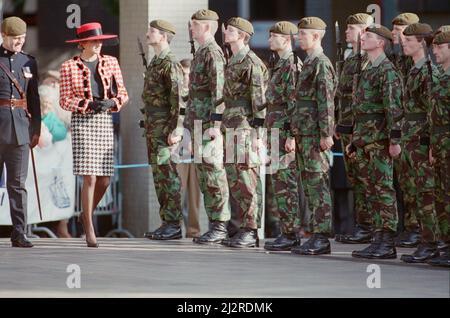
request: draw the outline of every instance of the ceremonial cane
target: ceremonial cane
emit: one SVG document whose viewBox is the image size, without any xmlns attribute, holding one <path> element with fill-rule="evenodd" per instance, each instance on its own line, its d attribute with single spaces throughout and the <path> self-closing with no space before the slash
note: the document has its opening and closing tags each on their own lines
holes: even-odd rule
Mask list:
<svg viewBox="0 0 450 318">
<path fill-rule="evenodd" d="M 34 176 L 35 184 L 37 198 L 39 213 L 41 222 L 43 220 L 41 207 L 39 191 L 38 184 L 36 169 L 34 154 L 32 147 L 30 146 L 31 155 L 32 161 L 33 172 Z"/>
</svg>

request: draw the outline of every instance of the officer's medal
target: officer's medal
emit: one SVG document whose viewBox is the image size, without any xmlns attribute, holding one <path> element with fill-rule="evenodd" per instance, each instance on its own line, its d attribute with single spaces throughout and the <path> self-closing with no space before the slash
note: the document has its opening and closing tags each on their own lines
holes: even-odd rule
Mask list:
<svg viewBox="0 0 450 318">
<path fill-rule="evenodd" d="M 30 67 L 23 67 L 22 70 L 25 78 L 27 79 L 31 79 L 33 76 L 32 71 L 31 73 Z"/>
</svg>

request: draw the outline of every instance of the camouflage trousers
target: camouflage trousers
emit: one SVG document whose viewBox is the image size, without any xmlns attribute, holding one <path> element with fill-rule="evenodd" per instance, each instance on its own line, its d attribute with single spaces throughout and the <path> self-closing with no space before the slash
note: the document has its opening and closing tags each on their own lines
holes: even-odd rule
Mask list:
<svg viewBox="0 0 450 318">
<path fill-rule="evenodd" d="M 314 233 L 330 234 L 331 230 L 331 216 L 332 202 L 330 193 L 329 174 L 331 151 L 320 151 L 320 136 L 297 136 L 296 140 L 297 146 L 297 158 L 306 200 L 308 206 L 311 213 L 310 223 Z"/>
<path fill-rule="evenodd" d="M 204 158 L 204 162 L 200 164 L 196 164 L 196 168 L 199 180 L 199 184 L 203 197 L 205 209 L 208 217 L 210 221 L 230 221 L 230 215 L 229 192 L 227 177 L 223 162 L 223 142 L 221 138 L 219 139 L 202 141 L 203 143 L 203 149 L 207 149 L 207 147 L 211 147 L 208 157 Z"/>
<path fill-rule="evenodd" d="M 435 186 L 434 190 L 435 202 L 435 206 L 441 238 L 444 242 L 450 242 L 449 223 L 450 225 L 450 137 L 448 133 L 445 135 L 435 136 L 436 141 L 432 143 L 433 155 L 435 159 L 434 166 Z"/>
<path fill-rule="evenodd" d="M 225 163 L 226 174 L 231 198 L 237 203 L 236 209 L 230 212 L 239 220 L 241 228 L 257 229 L 261 226 L 262 208 L 262 184 L 260 174 L 260 167 L 261 163 L 256 160 L 254 151 L 252 151 L 252 144 L 250 130 L 246 129 L 238 129 L 239 133 L 242 138 L 240 139 L 228 140 L 225 148 L 225 152 L 235 150 L 234 145 L 236 145 L 236 158 L 231 163 L 228 157 Z M 230 154 L 225 155 L 230 156 Z"/>
<path fill-rule="evenodd" d="M 364 185 L 356 176 L 358 175 L 358 165 L 355 159 L 348 158 L 347 156 L 344 156 L 344 160 L 348 179 L 352 187 L 354 203 L 354 208 L 355 220 L 357 224 L 361 224 L 372 225 L 373 218 L 367 205 L 367 201 L 365 196 Z M 343 144 L 343 150 L 350 142 L 350 135 L 341 135 L 341 139 Z"/>
<path fill-rule="evenodd" d="M 401 156 L 394 159 L 394 189 L 396 190 L 397 200 L 397 206 L 398 214 L 399 218 L 403 218 L 403 224 L 405 231 L 411 232 L 412 231 L 417 231 L 420 227 L 415 213 L 410 209 L 408 207 L 404 201 L 404 196 L 401 184 L 400 176 L 402 169 Z"/>
<path fill-rule="evenodd" d="M 159 214 L 163 222 L 180 221 L 182 220 L 181 192 L 181 181 L 178 174 L 175 163 L 170 160 L 170 149 L 166 141 L 167 137 L 163 134 L 157 135 L 149 133 L 147 136 L 147 145 L 149 162 L 151 165 L 155 189 L 160 207 Z"/>
<path fill-rule="evenodd" d="M 377 230 L 385 230 L 396 231 L 397 223 L 397 215 L 396 196 L 393 184 L 393 160 L 389 154 L 389 141 L 386 140 L 366 145 L 364 148 L 357 148 L 355 161 L 356 160 L 358 167 L 358 173 L 356 177 L 361 184 L 363 184 L 364 192 L 367 202 L 367 206 L 373 217 L 372 223 Z"/>
<path fill-rule="evenodd" d="M 268 149 L 271 156 L 271 161 L 266 172 L 267 184 L 265 202 L 270 202 L 269 206 L 276 211 L 275 214 L 279 215 L 281 230 L 284 234 L 293 233 L 301 224 L 299 216 L 299 193 L 298 188 L 299 174 L 294 152 L 288 154 L 285 150 L 285 144 L 288 136 L 287 131 L 278 128 L 278 138 L 273 132 L 271 128 L 268 140 Z M 278 146 L 278 153 L 270 148 Z M 266 211 L 267 214 L 272 211 Z"/>
<path fill-rule="evenodd" d="M 400 163 L 398 173 L 399 182 L 402 190 L 405 210 L 414 215 L 420 226 L 422 233 L 422 240 L 425 242 L 435 242 L 437 239 L 437 225 L 436 214 L 434 208 L 434 203 L 433 190 L 434 186 L 433 169 L 429 161 L 428 152 L 429 146 L 420 144 L 419 138 L 414 139 L 402 142 L 402 151 L 399 161 Z"/>
</svg>

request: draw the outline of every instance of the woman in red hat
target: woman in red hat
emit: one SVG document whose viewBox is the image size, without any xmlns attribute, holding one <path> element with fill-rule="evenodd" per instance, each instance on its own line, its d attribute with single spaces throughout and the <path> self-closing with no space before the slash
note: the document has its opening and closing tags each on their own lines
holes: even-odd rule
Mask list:
<svg viewBox="0 0 450 318">
<path fill-rule="evenodd" d="M 63 63 L 61 67 L 60 90 L 60 105 L 64 109 L 72 112 L 72 123 L 73 165 L 74 175 L 83 175 L 83 185 L 81 194 L 82 212 L 79 219 L 85 229 L 87 247 L 98 247 L 92 220 L 93 212 L 103 196 L 110 183 L 110 178 L 113 174 L 113 155 L 114 143 L 112 113 L 117 112 L 128 102 L 128 96 L 118 61 L 115 57 L 100 54 L 105 40 L 115 40 L 117 35 L 103 35 L 100 23 L 87 23 L 76 29 L 77 39 L 66 41 L 68 43 L 77 43 L 82 50 L 81 54 L 70 59 Z"/>
</svg>

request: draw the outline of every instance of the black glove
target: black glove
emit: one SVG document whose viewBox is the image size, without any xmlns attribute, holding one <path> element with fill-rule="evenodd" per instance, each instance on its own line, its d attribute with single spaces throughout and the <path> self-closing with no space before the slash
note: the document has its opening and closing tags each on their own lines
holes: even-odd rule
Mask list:
<svg viewBox="0 0 450 318">
<path fill-rule="evenodd" d="M 88 107 L 91 109 L 96 113 L 105 112 L 110 109 L 116 106 L 116 104 L 114 100 L 108 99 L 106 100 L 97 100 L 90 102 L 89 103 Z"/>
</svg>

